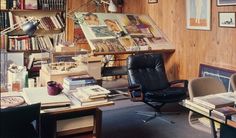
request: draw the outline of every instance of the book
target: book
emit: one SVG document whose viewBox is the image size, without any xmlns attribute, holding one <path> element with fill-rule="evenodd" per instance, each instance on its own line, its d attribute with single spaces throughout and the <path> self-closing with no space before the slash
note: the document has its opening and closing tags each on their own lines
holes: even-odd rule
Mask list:
<svg viewBox="0 0 236 138">
<path fill-rule="evenodd" d="M 234 106 L 234 101 L 226 99 L 225 98 L 213 95 L 207 95 L 209 96 L 205 96 L 195 97 L 193 98 L 193 102 L 194 102 L 200 105 L 207 107 L 213 108 L 213 109 L 222 107 L 227 106 Z"/>
<path fill-rule="evenodd" d="M 77 92 L 73 92 L 72 94 L 78 101 L 81 106 L 95 105 L 98 104 L 108 102 L 108 99 L 107 99 L 103 97 L 95 99 L 93 99 L 89 98 L 87 94 L 85 92 L 81 91 Z"/>
<path fill-rule="evenodd" d="M 27 9 L 38 9 L 38 1 L 36 0 L 24 0 L 24 4 L 25 4 L 24 8 Z"/>
<path fill-rule="evenodd" d="M 236 108 L 228 106 L 220 108 L 219 108 L 212 110 L 212 114 L 216 114 L 222 116 L 227 116 L 231 115 L 236 114 Z"/>
<path fill-rule="evenodd" d="M 207 107 L 202 106 L 196 103 L 189 100 L 183 100 L 184 104 L 188 105 L 199 110 L 200 110 L 204 112 L 208 114 L 206 115 L 210 115 L 211 111 L 212 109 L 213 111 L 213 108 Z"/>
<path fill-rule="evenodd" d="M 93 85 L 89 86 L 81 87 L 77 88 L 78 93 L 81 92 L 85 92 L 88 96 L 89 97 L 97 96 L 102 95 L 106 95 L 110 93 L 110 91 L 98 85 Z"/>
<path fill-rule="evenodd" d="M 63 83 L 69 86 L 81 85 L 92 84 L 96 84 L 96 80 L 92 77 L 88 75 L 82 75 L 80 76 L 73 76 L 65 77 Z"/>
<path fill-rule="evenodd" d="M 51 107 L 68 106 L 72 103 L 71 102 L 69 98 L 65 95 L 62 93 L 59 94 L 54 96 L 48 95 L 47 88 L 48 87 L 36 87 L 32 88 L 24 88 L 23 90 L 23 94 L 22 94 L 26 102 L 26 103 L 31 104 L 37 103 L 41 103 L 41 107 L 44 108 Z"/>
</svg>

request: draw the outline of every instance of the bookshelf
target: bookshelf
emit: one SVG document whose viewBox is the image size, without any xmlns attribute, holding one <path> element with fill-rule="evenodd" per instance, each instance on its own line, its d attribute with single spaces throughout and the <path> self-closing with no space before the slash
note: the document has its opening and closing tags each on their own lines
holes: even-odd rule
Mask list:
<svg viewBox="0 0 236 138">
<path fill-rule="evenodd" d="M 9 53 L 24 53 L 24 59 L 26 67 L 29 61 L 29 56 L 33 53 L 39 53 L 47 51 L 52 51 L 56 45 L 60 43 L 65 40 L 65 28 L 66 4 L 66 0 L 1 0 L 0 18 L 1 23 L 0 24 L 0 31 L 13 25 L 13 24 L 26 21 L 29 17 L 39 21 L 40 23 L 38 26 L 36 31 L 33 36 L 29 36 L 24 33 L 21 29 L 15 30 L 11 32 L 6 35 L 1 35 L 1 44 L 0 42 L 1 49 L 5 49 Z M 40 70 L 38 69 L 32 69 L 33 72 Z"/>
</svg>

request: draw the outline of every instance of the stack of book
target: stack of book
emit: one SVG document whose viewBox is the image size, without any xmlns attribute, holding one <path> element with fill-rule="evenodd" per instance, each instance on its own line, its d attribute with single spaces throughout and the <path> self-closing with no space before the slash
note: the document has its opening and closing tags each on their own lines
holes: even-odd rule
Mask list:
<svg viewBox="0 0 236 138">
<path fill-rule="evenodd" d="M 207 95 L 209 96 L 205 96 L 195 97 L 193 98 L 193 102 L 194 102 L 204 107 L 208 107 L 214 109 L 223 107 L 228 106 L 234 106 L 234 102 L 235 101 L 231 100 L 221 97 L 214 95 Z"/>
<path fill-rule="evenodd" d="M 81 106 L 86 106 L 99 104 L 108 102 L 107 96 L 110 92 L 110 91 L 98 85 L 93 85 L 89 86 L 81 87 L 77 88 L 77 91 L 72 93 L 73 96 L 77 99 Z"/>
<path fill-rule="evenodd" d="M 225 107 L 219 108 L 218 108 L 211 111 L 211 116 L 218 119 L 218 120 L 222 122 L 226 122 L 227 119 L 231 119 L 231 115 L 232 115 L 236 114 L 236 108 L 228 106 Z"/>
<path fill-rule="evenodd" d="M 73 76 L 65 77 L 63 81 L 63 88 L 66 90 L 74 90 L 79 87 L 90 85 L 93 85 L 97 83 L 95 79 L 92 77 L 88 75 L 81 75 L 77 76 Z"/>
<path fill-rule="evenodd" d="M 8 11 L 0 11 L 0 22 L 1 20 L 0 25 L 0 30 L 4 30 L 2 29 L 9 27 L 10 25 L 9 21 L 8 18 L 9 20 Z"/>
</svg>

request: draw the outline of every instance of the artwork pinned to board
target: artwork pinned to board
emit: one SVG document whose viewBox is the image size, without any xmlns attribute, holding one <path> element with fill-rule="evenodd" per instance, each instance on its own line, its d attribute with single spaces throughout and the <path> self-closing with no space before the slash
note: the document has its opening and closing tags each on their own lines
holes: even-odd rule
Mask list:
<svg viewBox="0 0 236 138">
<path fill-rule="evenodd" d="M 218 18 L 219 22 L 219 27 L 236 27 L 236 21 L 235 23 L 236 17 L 236 13 L 234 12 L 221 12 L 217 13 L 219 14 L 219 20 Z"/>
<path fill-rule="evenodd" d="M 187 29 L 207 30 L 210 30 L 211 28 L 211 9 L 211 0 L 186 0 L 186 9 Z"/>
<path fill-rule="evenodd" d="M 88 13 L 83 15 L 84 17 L 84 22 L 88 25 L 99 25 L 100 23 L 97 15 L 92 13 Z"/>
<path fill-rule="evenodd" d="M 220 6 L 225 6 L 236 5 L 236 0 L 217 0 L 217 5 Z"/>
<path fill-rule="evenodd" d="M 121 52 L 125 51 L 125 49 L 118 40 L 119 39 L 115 39 L 111 38 L 113 39 L 95 39 L 90 41 L 93 43 L 93 44 L 95 48 L 95 52 Z"/>
<path fill-rule="evenodd" d="M 94 26 L 90 28 L 94 36 L 94 37 L 98 38 L 105 37 L 113 37 L 116 35 L 111 31 L 109 30 L 107 26 Z"/>
</svg>

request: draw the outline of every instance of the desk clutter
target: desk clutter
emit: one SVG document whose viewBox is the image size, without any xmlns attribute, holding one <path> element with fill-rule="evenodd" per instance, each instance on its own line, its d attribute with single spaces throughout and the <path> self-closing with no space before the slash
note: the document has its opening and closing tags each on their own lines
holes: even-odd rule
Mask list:
<svg viewBox="0 0 236 138">
<path fill-rule="evenodd" d="M 236 117 L 235 119 L 236 113 L 236 106 L 235 108 L 236 100 L 236 92 L 228 92 L 226 93 L 221 93 L 213 95 L 202 96 L 198 97 L 194 97 L 192 101 L 188 100 L 184 100 L 183 103 L 184 105 L 188 106 L 193 109 L 198 111 L 207 116 L 209 116 L 215 119 L 220 122 L 225 123 L 227 123 L 228 120 L 234 121 L 236 125 Z"/>
</svg>

